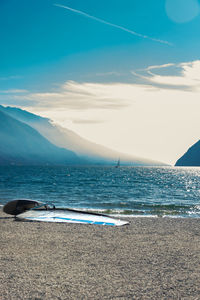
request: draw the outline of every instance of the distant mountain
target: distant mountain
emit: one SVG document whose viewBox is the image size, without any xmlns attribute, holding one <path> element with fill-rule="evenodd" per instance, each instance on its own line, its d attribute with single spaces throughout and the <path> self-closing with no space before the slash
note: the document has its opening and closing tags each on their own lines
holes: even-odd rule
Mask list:
<svg viewBox="0 0 200 300">
<path fill-rule="evenodd" d="M 183 156 L 178 159 L 175 165 L 176 166 L 200 166 L 200 139 L 199 141 L 195 143 L 195 144 L 191 146 Z"/>
<path fill-rule="evenodd" d="M 0 110 L 0 165 L 11 164 L 28 164 L 32 165 L 39 164 L 69 164 L 80 163 L 80 159 L 78 158 L 76 154 L 71 151 L 57 147 L 51 143 L 34 129 L 28 125 L 12 117 L 5 113 Z"/>
<path fill-rule="evenodd" d="M 33 114 L 21 109 L 12 107 L 5 107 L 0 105 L 0 110 L 8 114 L 12 117 L 18 120 L 27 124 L 36 130 L 43 136 L 56 146 L 71 150 L 77 154 L 80 158 L 85 160 L 89 163 L 96 164 L 115 164 L 120 156 L 121 164 L 139 166 L 160 166 L 165 164 L 160 162 L 138 157 L 124 154 L 118 152 L 110 149 L 101 145 L 96 144 L 84 139 L 77 134 L 70 130 L 61 127 L 52 123 L 50 119 L 41 117 L 37 115 Z"/>
</svg>

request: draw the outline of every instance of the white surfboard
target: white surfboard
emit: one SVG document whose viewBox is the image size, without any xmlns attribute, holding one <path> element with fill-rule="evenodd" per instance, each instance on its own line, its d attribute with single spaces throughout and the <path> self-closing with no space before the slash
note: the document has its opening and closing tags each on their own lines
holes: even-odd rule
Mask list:
<svg viewBox="0 0 200 300">
<path fill-rule="evenodd" d="M 50 222 L 63 223 L 61 222 L 71 223 L 92 224 L 98 225 L 119 226 L 129 224 L 129 222 L 117 219 L 111 217 L 98 214 L 88 213 L 74 210 L 66 209 L 45 210 L 41 210 L 33 209 L 17 215 L 17 219 L 22 220 L 33 221 Z"/>
</svg>

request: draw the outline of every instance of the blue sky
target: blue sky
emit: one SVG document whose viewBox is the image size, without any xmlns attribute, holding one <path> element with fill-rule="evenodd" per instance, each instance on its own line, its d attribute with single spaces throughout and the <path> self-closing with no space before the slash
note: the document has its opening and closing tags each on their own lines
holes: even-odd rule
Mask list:
<svg viewBox="0 0 200 300">
<path fill-rule="evenodd" d="M 106 1 L 84 0 L 28 0 L 0 0 L 0 38 L 1 42 L 0 53 L 0 104 L 17 106 L 50 117 L 56 122 L 77 132 L 86 138 L 124 152 L 161 160 L 172 163 L 186 150 L 189 145 L 199 139 L 196 127 L 200 125 L 196 119 L 191 126 L 191 134 L 184 129 L 185 119 L 199 108 L 197 88 L 200 45 L 199 31 L 200 25 L 200 3 L 196 0 L 113 0 Z M 166 145 L 175 142 L 178 134 L 179 140 L 172 151 L 166 150 Z M 164 114 L 164 110 L 170 113 L 177 110 L 172 120 Z M 177 101 L 171 103 L 173 95 Z M 115 131 L 118 119 L 117 135 Z M 163 128 L 160 132 L 154 128 Z M 149 153 L 146 149 L 149 144 Z M 157 99 L 159 94 L 162 99 Z M 160 103 L 165 98 L 166 102 Z M 194 97 L 194 103 L 190 102 Z M 133 115 L 129 115 L 132 109 Z M 155 117 L 157 121 L 155 126 Z"/>
</svg>

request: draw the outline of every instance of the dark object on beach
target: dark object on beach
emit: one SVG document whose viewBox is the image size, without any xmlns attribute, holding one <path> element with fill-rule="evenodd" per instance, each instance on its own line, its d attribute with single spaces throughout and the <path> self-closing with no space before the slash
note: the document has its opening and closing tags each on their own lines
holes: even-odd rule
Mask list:
<svg viewBox="0 0 200 300">
<path fill-rule="evenodd" d="M 3 210 L 5 213 L 13 215 L 17 215 L 24 212 L 41 204 L 42 203 L 32 200 L 13 200 L 4 205 Z"/>
</svg>

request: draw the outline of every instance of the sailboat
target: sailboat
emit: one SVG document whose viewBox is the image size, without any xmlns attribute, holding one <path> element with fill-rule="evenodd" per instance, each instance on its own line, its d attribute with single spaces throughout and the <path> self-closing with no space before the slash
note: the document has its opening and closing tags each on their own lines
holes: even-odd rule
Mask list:
<svg viewBox="0 0 200 300">
<path fill-rule="evenodd" d="M 119 158 L 116 166 L 115 167 L 115 168 L 119 168 L 120 166 L 120 158 Z"/>
</svg>

